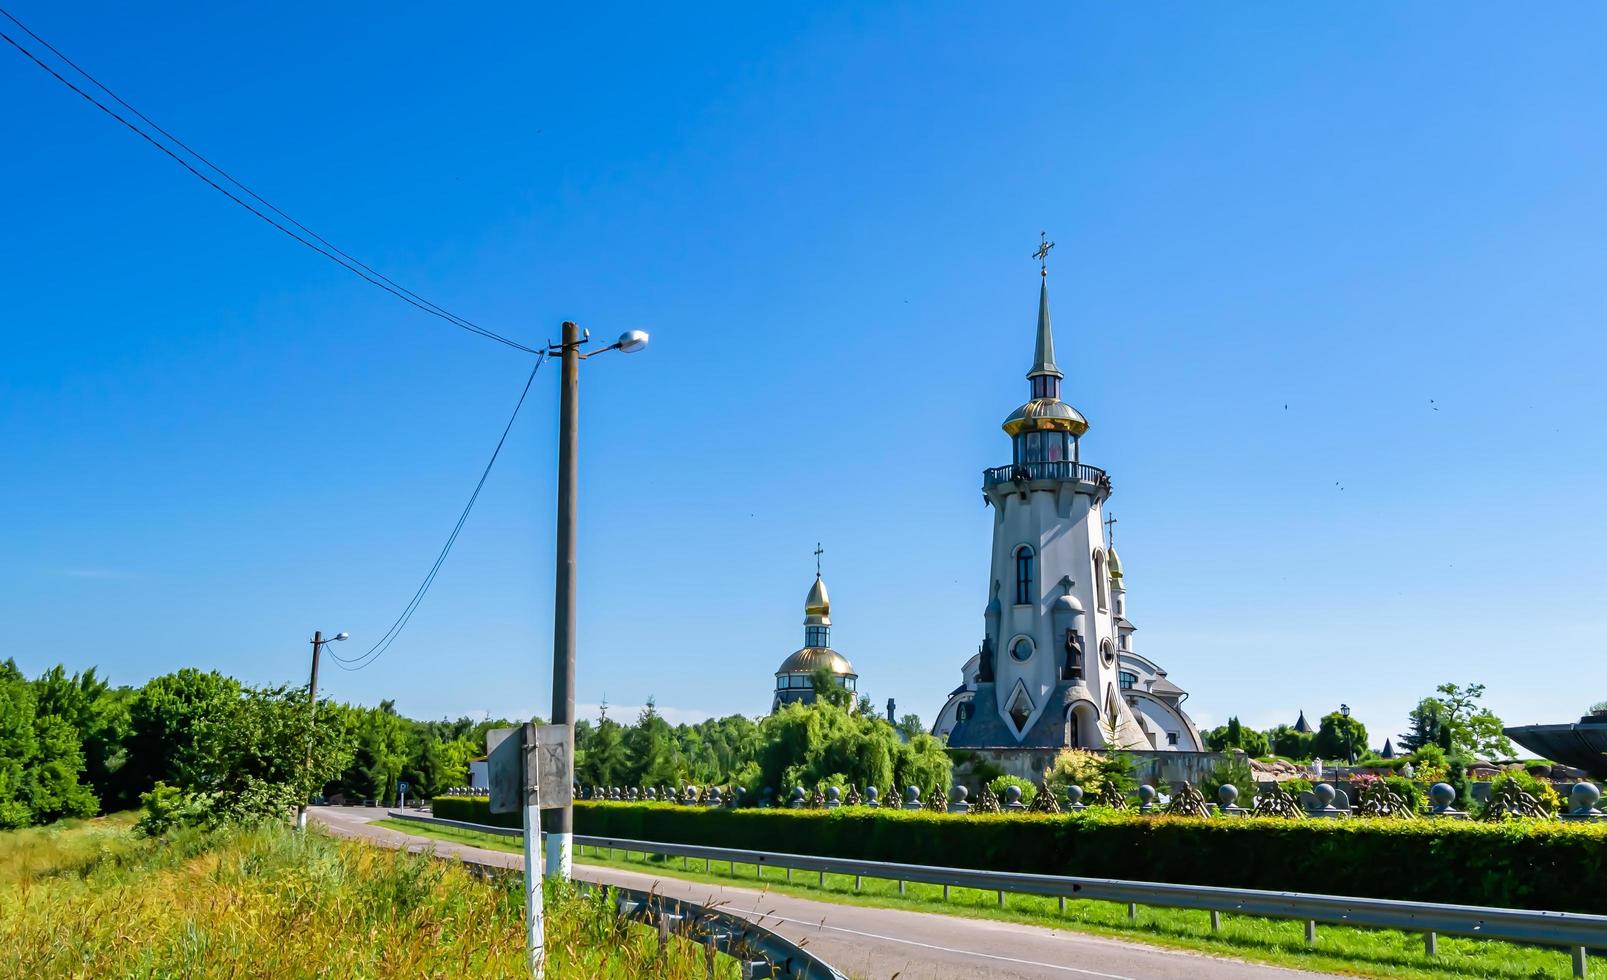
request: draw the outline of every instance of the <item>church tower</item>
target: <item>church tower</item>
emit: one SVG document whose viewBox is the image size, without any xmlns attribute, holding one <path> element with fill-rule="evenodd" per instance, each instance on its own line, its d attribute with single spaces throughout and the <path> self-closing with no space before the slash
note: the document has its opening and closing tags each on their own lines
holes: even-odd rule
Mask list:
<svg viewBox="0 0 1607 980">
<path fill-rule="evenodd" d="M 823 667 L 830 673 L 834 682 L 849 692 L 851 704 L 856 693 L 858 676 L 849 660 L 831 647 L 830 599 L 819 571 L 819 556 L 823 551 L 816 545 L 817 575 L 805 599 L 804 646 L 788 656 L 776 670 L 772 713 L 791 702 L 813 703 L 816 699 L 813 675 Z"/>
<path fill-rule="evenodd" d="M 1057 364 L 1050 316 L 1045 258 L 1052 243 L 1040 245 L 1041 280 L 1033 361 L 1026 375 L 1030 397 L 1002 423 L 1012 445 L 1011 463 L 983 471 L 983 493 L 993 513 L 991 566 L 982 645 L 962 689 L 955 692 L 953 725 L 947 737 L 951 746 L 1045 748 L 1066 746 L 1109 747 L 1112 722 L 1119 748 L 1150 749 L 1154 744 L 1125 695 L 1128 684 L 1118 667 L 1124 617 L 1120 567 L 1105 541 L 1103 511 L 1113 489 L 1105 470 L 1081 462 L 1080 442 L 1090 426 L 1083 414 L 1060 398 L 1064 374 Z"/>
</svg>

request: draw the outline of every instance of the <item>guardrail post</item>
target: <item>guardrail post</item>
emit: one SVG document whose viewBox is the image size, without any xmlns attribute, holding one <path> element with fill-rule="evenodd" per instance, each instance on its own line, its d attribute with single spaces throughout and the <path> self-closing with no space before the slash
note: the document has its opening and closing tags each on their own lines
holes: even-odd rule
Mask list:
<svg viewBox="0 0 1607 980">
<path fill-rule="evenodd" d="M 905 895 L 906 884 L 904 880 L 900 879 L 898 883 L 899 893 L 901 896 Z"/>
<path fill-rule="evenodd" d="M 1063 895 L 1058 898 L 1059 911 L 1062 915 L 1065 913 L 1066 903 L 1066 899 Z"/>
<path fill-rule="evenodd" d="M 855 891 L 857 892 L 861 890 L 862 880 L 862 876 L 855 874 Z"/>
<path fill-rule="evenodd" d="M 1425 933 L 1425 955 L 1432 957 L 1437 956 L 1437 934 L 1432 931 Z"/>
<path fill-rule="evenodd" d="M 1316 943 L 1316 920 L 1307 920 L 1305 924 L 1305 940 L 1308 946 Z"/>
<path fill-rule="evenodd" d="M 1585 978 L 1587 974 L 1588 949 L 1583 946 L 1577 946 L 1572 949 L 1573 975 L 1577 978 Z"/>
<path fill-rule="evenodd" d="M 824 888 L 825 884 L 825 871 L 822 869 L 819 873 L 818 882 L 818 887 Z"/>
<path fill-rule="evenodd" d="M 1213 932 L 1221 932 L 1221 912 L 1213 909 L 1210 913 L 1210 927 Z"/>
<path fill-rule="evenodd" d="M 946 883 L 943 887 L 943 899 L 946 903 L 950 897 L 950 886 Z"/>
<path fill-rule="evenodd" d="M 1128 910 L 1128 917 L 1131 922 L 1136 922 L 1138 915 L 1138 907 L 1136 903 L 1129 903 Z"/>
<path fill-rule="evenodd" d="M 790 866 L 785 869 L 786 871 L 786 882 L 791 883 L 793 879 L 793 870 Z"/>
</svg>

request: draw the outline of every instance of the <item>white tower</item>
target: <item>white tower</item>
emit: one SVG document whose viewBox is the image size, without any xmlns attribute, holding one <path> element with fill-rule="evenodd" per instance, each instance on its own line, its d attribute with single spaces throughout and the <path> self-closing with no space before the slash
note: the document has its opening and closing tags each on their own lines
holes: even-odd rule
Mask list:
<svg viewBox="0 0 1607 980">
<path fill-rule="evenodd" d="M 950 746 L 1048 748 L 1062 746 L 1108 747 L 1113 723 L 1116 742 L 1121 748 L 1150 749 L 1153 744 L 1124 697 L 1118 669 L 1121 609 L 1119 566 L 1111 568 L 1101 512 L 1112 488 L 1105 471 L 1080 462 L 1080 440 L 1089 427 L 1083 415 L 1059 398 L 1063 375 L 1055 359 L 1044 266 L 1041 282 L 1034 361 L 1028 374 L 1031 397 L 1002 424 L 1013 445 L 1012 463 L 984 471 L 983 492 L 993 511 L 993 541 L 984 641 L 966 686 L 974 692 L 968 700 L 957 700 Z M 1044 242 L 1036 255 L 1042 262 L 1052 244 Z"/>
</svg>

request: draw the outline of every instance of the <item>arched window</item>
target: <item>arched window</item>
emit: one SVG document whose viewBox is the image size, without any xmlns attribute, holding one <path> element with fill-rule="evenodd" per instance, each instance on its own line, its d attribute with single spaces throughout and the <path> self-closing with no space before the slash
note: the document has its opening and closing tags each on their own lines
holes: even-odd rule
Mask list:
<svg viewBox="0 0 1607 980">
<path fill-rule="evenodd" d="M 1016 573 L 1016 589 L 1015 604 L 1030 604 L 1034 602 L 1033 589 L 1034 565 L 1034 553 L 1030 547 L 1023 545 L 1018 548 L 1015 553 Z"/>
<path fill-rule="evenodd" d="M 1018 662 L 1024 662 L 1031 658 L 1034 649 L 1032 641 L 1026 637 L 1020 637 L 1013 642 L 1010 648 L 1010 656 Z"/>
<path fill-rule="evenodd" d="M 1121 670 L 1118 674 L 1119 685 L 1122 690 L 1128 690 L 1136 687 L 1138 680 L 1137 675 L 1131 672 Z"/>
<path fill-rule="evenodd" d="M 1108 611 L 1108 586 L 1105 557 L 1102 551 L 1096 549 L 1093 553 L 1094 579 L 1095 578 L 1097 606 L 1099 611 Z"/>
</svg>

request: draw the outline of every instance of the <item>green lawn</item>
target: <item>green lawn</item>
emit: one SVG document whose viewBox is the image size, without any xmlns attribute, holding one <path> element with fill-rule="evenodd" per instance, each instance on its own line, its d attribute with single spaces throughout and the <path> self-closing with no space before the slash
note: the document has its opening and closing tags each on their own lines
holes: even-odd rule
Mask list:
<svg viewBox="0 0 1607 980">
<path fill-rule="evenodd" d="M 952 888 L 946 900 L 941 886 L 909 883 L 902 892 L 896 882 L 832 874 L 793 872 L 774 867 L 645 857 L 638 853 L 596 852 L 582 847 L 575 858 L 583 863 L 662 874 L 682 879 L 765 887 L 777 892 L 818 900 L 996 919 L 1085 932 L 1302 969 L 1388 978 L 1563 978 L 1573 976 L 1568 952 L 1446 936 L 1439 937 L 1437 957 L 1425 955 L 1423 935 L 1389 930 L 1364 930 L 1319 924 L 1315 946 L 1305 944 L 1303 922 L 1222 914 L 1220 932 L 1212 932 L 1208 912 L 1140 907 L 1136 921 L 1130 919 L 1126 904 L 1068 899 L 1062 913 L 1059 899 L 1008 894 L 1001 909 L 997 892 Z M 431 838 L 515 853 L 522 851 L 521 839 L 397 820 L 383 820 L 376 825 Z M 1591 978 L 1607 978 L 1607 965 L 1593 957 L 1588 969 Z"/>
</svg>

